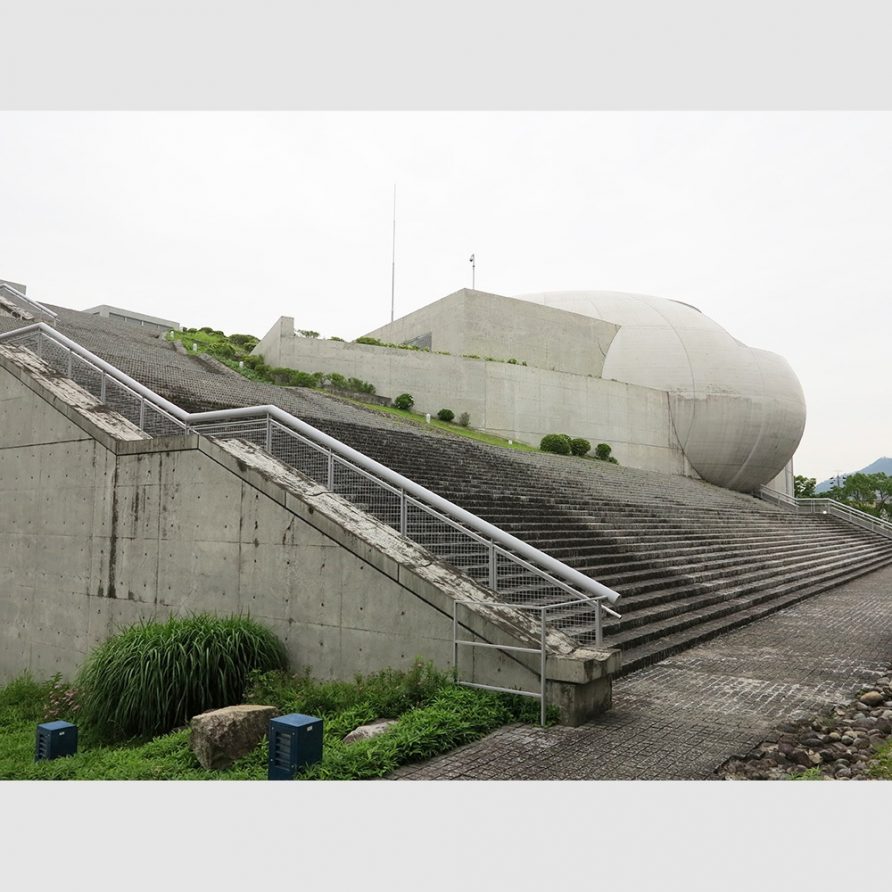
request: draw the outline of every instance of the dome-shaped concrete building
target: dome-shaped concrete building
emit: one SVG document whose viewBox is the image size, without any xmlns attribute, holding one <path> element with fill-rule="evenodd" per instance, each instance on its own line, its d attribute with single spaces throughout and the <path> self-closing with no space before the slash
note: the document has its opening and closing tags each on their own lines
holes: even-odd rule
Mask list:
<svg viewBox="0 0 892 892">
<path fill-rule="evenodd" d="M 339 373 L 372 382 L 380 395 L 413 394 L 416 410 L 434 413 L 445 407 L 470 414 L 472 426 L 536 445 L 546 433 L 562 432 L 609 444 L 622 465 L 698 477 L 726 488 L 750 492 L 767 483 L 782 491 L 792 492 L 791 460 L 805 428 L 805 401 L 797 377 L 782 356 L 744 345 L 698 309 L 677 301 L 644 295 L 589 291 L 570 291 L 520 295 L 515 298 L 463 289 L 368 334 L 385 343 L 414 346 L 419 350 L 301 338 L 295 334 L 293 319 L 283 316 L 257 348 L 270 365 Z"/>
<path fill-rule="evenodd" d="M 749 491 L 777 476 L 791 459 L 801 439 L 805 423 L 805 400 L 799 381 L 786 360 L 776 354 L 744 345 L 696 308 L 680 302 L 644 295 L 609 292 L 572 291 L 521 295 L 522 300 L 612 323 L 620 327 L 608 347 L 602 369 L 602 378 L 667 391 L 672 428 L 690 465 L 704 480 L 729 488 Z"/>
</svg>

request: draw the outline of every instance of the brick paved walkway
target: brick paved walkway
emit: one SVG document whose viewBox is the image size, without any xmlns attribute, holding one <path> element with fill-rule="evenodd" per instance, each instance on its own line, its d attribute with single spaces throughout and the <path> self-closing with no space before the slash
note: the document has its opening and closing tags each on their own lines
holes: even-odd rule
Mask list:
<svg viewBox="0 0 892 892">
<path fill-rule="evenodd" d="M 809 715 L 852 697 L 853 688 L 880 675 L 892 660 L 892 568 L 887 567 L 618 680 L 614 687 L 614 709 L 580 728 L 523 726 L 508 726 L 477 742 L 427 762 L 401 767 L 390 779 L 580 780 L 589 779 L 708 779 L 729 756 L 747 751 L 781 721 Z"/>
</svg>

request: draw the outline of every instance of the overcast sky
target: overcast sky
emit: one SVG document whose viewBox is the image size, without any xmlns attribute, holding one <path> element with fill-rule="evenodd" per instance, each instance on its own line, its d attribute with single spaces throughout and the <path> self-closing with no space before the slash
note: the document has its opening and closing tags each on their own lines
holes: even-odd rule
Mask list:
<svg viewBox="0 0 892 892">
<path fill-rule="evenodd" d="M 33 298 L 78 309 L 105 302 L 199 326 L 263 335 L 281 315 L 294 316 L 298 327 L 351 339 L 383 324 L 390 316 L 393 185 L 397 183 L 396 316 L 402 315 L 471 283 L 470 253 L 477 257 L 477 288 L 506 295 L 565 289 L 615 290 L 651 294 L 692 303 L 745 343 L 786 356 L 802 383 L 808 407 L 807 430 L 794 460 L 795 472 L 820 478 L 861 467 L 892 451 L 889 387 L 892 260 L 892 113 L 838 112 L 473 112 L 247 112 L 3 112 L 0 117 L 0 277 L 26 283 Z"/>
</svg>

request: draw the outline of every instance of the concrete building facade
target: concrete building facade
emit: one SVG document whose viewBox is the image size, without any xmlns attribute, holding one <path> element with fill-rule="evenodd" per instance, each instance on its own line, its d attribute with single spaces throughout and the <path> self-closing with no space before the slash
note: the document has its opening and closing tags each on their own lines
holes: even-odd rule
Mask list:
<svg viewBox="0 0 892 892">
<path fill-rule="evenodd" d="M 464 289 L 367 334 L 385 343 L 415 347 L 411 349 L 305 338 L 296 334 L 292 317 L 282 317 L 254 350 L 270 365 L 342 374 L 370 381 L 382 395 L 413 394 L 417 411 L 435 413 L 441 408 L 470 413 L 472 426 L 535 445 L 547 433 L 559 432 L 610 444 L 619 462 L 648 470 L 698 477 L 733 490 L 752 491 L 763 483 L 792 494 L 792 457 L 804 432 L 805 402 L 799 381 L 783 357 L 744 345 L 693 306 L 656 297 L 606 292 L 557 292 L 513 298 Z"/>
</svg>

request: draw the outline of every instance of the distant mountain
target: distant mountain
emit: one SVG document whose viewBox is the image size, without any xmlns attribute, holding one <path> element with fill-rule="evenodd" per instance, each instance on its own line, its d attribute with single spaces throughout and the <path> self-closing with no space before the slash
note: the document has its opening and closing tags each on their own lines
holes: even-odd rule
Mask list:
<svg viewBox="0 0 892 892">
<path fill-rule="evenodd" d="M 849 476 L 852 473 L 884 473 L 892 477 L 892 458 L 888 457 L 881 457 L 869 465 L 856 471 L 846 472 L 845 476 Z M 832 486 L 836 484 L 836 477 L 822 481 L 816 485 L 815 492 L 820 493 L 829 490 Z"/>
</svg>

